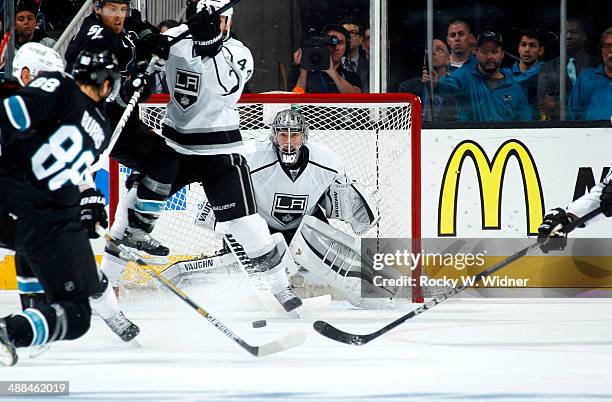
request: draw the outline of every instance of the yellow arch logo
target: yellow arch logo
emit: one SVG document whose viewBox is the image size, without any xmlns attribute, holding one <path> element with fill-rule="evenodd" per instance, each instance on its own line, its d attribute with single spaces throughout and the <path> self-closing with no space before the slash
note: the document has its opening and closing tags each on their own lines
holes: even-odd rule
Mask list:
<svg viewBox="0 0 612 402">
<path fill-rule="evenodd" d="M 505 142 L 498 149 L 491 162 L 480 145 L 474 141 L 468 140 L 461 142 L 455 149 L 450 157 L 444 173 L 439 203 L 439 213 L 438 232 L 439 236 L 456 236 L 456 230 L 458 186 L 463 162 L 469 156 L 475 164 L 479 182 L 483 230 L 501 229 L 501 198 L 505 172 L 508 160 L 512 155 L 518 160 L 522 174 L 525 203 L 527 210 L 527 235 L 535 235 L 544 213 L 544 202 L 541 185 L 534 159 L 524 144 L 517 140 L 512 139 Z"/>
</svg>

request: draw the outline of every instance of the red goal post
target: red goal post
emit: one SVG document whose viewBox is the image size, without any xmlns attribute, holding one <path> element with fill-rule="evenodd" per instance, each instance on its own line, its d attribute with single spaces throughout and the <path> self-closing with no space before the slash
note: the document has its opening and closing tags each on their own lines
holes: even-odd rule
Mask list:
<svg viewBox="0 0 612 402">
<path fill-rule="evenodd" d="M 306 94 L 270 93 L 266 94 L 243 94 L 238 105 L 241 119 L 240 128 L 245 140 L 266 138 L 269 134 L 269 125 L 276 112 L 286 108 L 297 108 L 303 113 L 310 127 L 309 141 L 324 143 L 338 154 L 345 164 L 347 174 L 371 191 L 376 192 L 380 205 L 381 222 L 362 237 L 414 238 L 417 243 L 412 248 L 420 251 L 421 223 L 421 106 L 419 97 L 409 94 Z M 209 240 L 192 241 L 197 235 L 192 228 L 184 231 L 178 230 L 191 224 L 198 195 L 190 185 L 180 203 L 168 204 L 153 234 L 172 250 L 177 249 L 180 256 L 198 255 L 211 250 L 200 250 Z M 170 99 L 168 95 L 154 95 L 140 105 L 140 119 L 159 133 L 162 127 L 165 106 Z M 112 221 L 123 190 L 124 170 L 113 160 L 109 161 L 110 184 L 110 217 Z M 346 225 L 333 223 L 337 227 L 352 234 Z M 185 247 L 187 241 L 194 242 L 193 246 Z"/>
</svg>

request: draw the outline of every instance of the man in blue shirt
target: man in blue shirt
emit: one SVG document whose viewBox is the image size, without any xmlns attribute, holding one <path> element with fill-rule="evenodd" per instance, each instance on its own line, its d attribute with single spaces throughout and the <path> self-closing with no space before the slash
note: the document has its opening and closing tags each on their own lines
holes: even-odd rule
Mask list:
<svg viewBox="0 0 612 402">
<path fill-rule="evenodd" d="M 456 96 L 458 112 L 458 121 L 462 122 L 475 121 L 526 121 L 531 120 L 531 112 L 524 91 L 517 82 L 510 76 L 504 75 L 499 69 L 504 56 L 502 38 L 500 34 L 492 31 L 486 31 L 478 36 L 477 64 L 475 68 L 460 68 L 452 74 L 441 78 L 433 71 L 434 84 L 442 94 L 452 94 Z M 425 73 L 423 79 L 428 78 Z"/>
<path fill-rule="evenodd" d="M 539 30 L 535 29 L 529 29 L 522 32 L 518 47 L 519 61 L 515 62 L 511 68 L 506 68 L 502 69 L 502 73 L 507 76 L 512 76 L 515 81 L 519 83 L 525 92 L 532 114 L 533 120 L 540 120 L 540 116 L 537 107 L 537 86 L 538 74 L 540 73 L 542 62 L 540 61 L 544 53 L 543 42 Z"/>
<path fill-rule="evenodd" d="M 568 118 L 572 120 L 608 120 L 612 115 L 612 27 L 608 27 L 603 33 L 600 41 L 602 52 L 603 64 L 597 67 L 587 69 L 583 71 L 576 81 L 569 98 L 568 107 Z"/>
</svg>

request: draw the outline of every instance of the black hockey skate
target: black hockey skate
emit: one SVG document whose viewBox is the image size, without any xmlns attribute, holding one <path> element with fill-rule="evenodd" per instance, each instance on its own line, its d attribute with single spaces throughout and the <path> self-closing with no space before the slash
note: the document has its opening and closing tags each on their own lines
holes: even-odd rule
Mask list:
<svg viewBox="0 0 612 402">
<path fill-rule="evenodd" d="M 104 321 L 114 333 L 118 335 L 123 341 L 128 342 L 135 338 L 139 334 L 140 330 L 138 326 L 125 317 L 123 313 L 119 312 L 117 315 L 109 319 L 104 319 Z"/>
<path fill-rule="evenodd" d="M 7 366 L 12 366 L 16 364 L 18 360 L 18 356 L 16 352 L 16 349 L 10 340 L 7 333 L 6 324 L 4 319 L 0 319 L 0 364 Z"/>
<path fill-rule="evenodd" d="M 275 297 L 281 305 L 282 305 L 286 312 L 290 312 L 303 305 L 302 304 L 302 300 L 297 296 L 293 292 L 289 286 L 287 288 L 278 293 L 273 294 Z"/>
<path fill-rule="evenodd" d="M 117 239 L 116 242 L 124 246 L 144 259 L 148 264 L 155 265 L 164 265 L 168 264 L 169 248 L 165 247 L 148 233 L 141 229 L 129 227 L 125 230 L 123 239 Z M 119 256 L 119 258 L 129 261 L 131 260 L 119 250 L 113 250 L 111 245 L 106 247 L 117 253 L 111 253 Z"/>
</svg>

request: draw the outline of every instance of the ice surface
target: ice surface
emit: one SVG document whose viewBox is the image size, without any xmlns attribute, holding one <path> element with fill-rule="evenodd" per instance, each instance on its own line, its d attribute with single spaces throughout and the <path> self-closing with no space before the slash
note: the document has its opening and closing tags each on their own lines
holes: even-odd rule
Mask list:
<svg viewBox="0 0 612 402">
<path fill-rule="evenodd" d="M 192 297 L 251 344 L 264 343 L 295 330 L 307 330 L 308 338 L 304 345 L 277 355 L 256 359 L 241 349 L 179 300 L 168 296 L 150 298 L 145 303 L 133 298 L 123 304 L 126 315 L 141 326 L 140 349 L 124 344 L 98 318 L 94 318 L 90 332 L 78 341 L 55 343 L 46 353 L 30 360 L 26 349 L 21 351 L 18 366 L 0 369 L 0 380 L 70 380 L 71 397 L 56 397 L 52 400 L 157 401 L 225 400 L 232 401 L 550 401 L 612 401 L 612 301 L 608 299 L 462 299 L 440 305 L 365 346 L 357 347 L 336 343 L 314 332 L 312 322 L 321 318 L 347 331 L 368 333 L 402 315 L 409 306 L 400 310 L 364 311 L 352 309 L 347 303 L 335 302 L 324 310 L 300 319 L 284 319 L 257 311 L 239 312 L 239 306 L 229 306 L 216 295 L 192 293 Z M 0 291 L 0 316 L 16 311 L 18 303 L 17 293 Z M 266 328 L 252 329 L 251 321 L 267 318 Z"/>
</svg>

